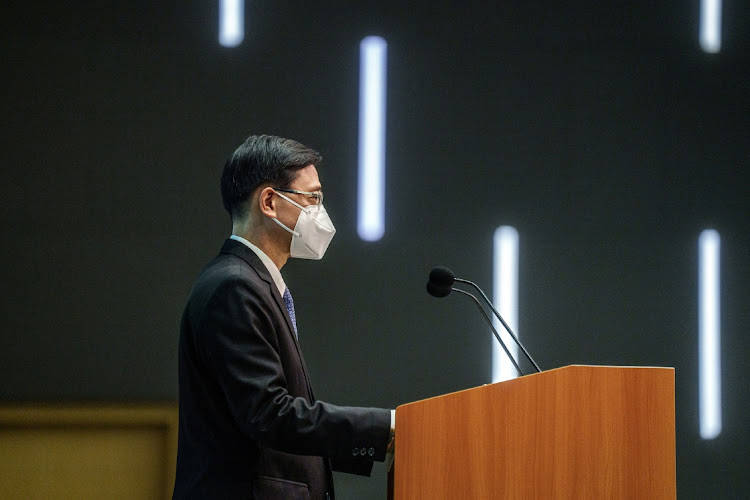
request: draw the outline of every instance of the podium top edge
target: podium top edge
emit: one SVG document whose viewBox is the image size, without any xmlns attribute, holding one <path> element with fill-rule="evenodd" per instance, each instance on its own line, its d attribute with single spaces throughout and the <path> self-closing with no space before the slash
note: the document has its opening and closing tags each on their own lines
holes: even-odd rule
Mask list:
<svg viewBox="0 0 750 500">
<path fill-rule="evenodd" d="M 562 367 L 555 368 L 550 370 L 546 370 L 541 373 L 573 367 L 601 368 L 628 369 L 653 369 L 670 370 L 674 371 L 676 369 L 673 367 L 647 366 L 635 366 L 627 365 L 623 366 L 619 365 L 590 365 L 575 364 L 571 365 L 567 365 Z"/>
<path fill-rule="evenodd" d="M 676 368 L 672 367 L 642 366 L 630 366 L 608 365 L 593 365 L 573 364 L 542 371 L 503 381 L 484 384 L 480 387 L 511 382 L 515 380 L 525 380 L 531 377 L 540 376 L 554 372 L 573 369 L 587 369 L 591 368 L 613 370 L 652 370 L 669 371 L 674 372 Z M 454 394 L 458 394 L 475 389 L 477 387 L 472 387 L 461 390 L 429 397 L 399 405 L 396 409 L 418 403 Z"/>
</svg>

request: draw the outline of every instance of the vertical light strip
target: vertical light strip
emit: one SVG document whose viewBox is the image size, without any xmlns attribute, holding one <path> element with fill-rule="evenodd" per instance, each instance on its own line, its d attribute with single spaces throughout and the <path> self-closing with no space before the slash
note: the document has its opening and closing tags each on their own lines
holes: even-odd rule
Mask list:
<svg viewBox="0 0 750 500">
<path fill-rule="evenodd" d="M 219 0 L 219 44 L 225 47 L 236 47 L 244 40 L 244 0 Z"/>
<path fill-rule="evenodd" d="M 516 335 L 520 339 L 518 328 L 518 258 L 519 236 L 517 230 L 510 226 L 499 226 L 494 233 L 493 292 L 493 304 Z M 492 383 L 511 379 L 517 377 L 517 372 L 504 351 L 493 336 L 492 339 L 493 351 L 492 376 Z M 498 320 L 494 317 L 493 322 L 511 354 L 518 360 L 518 348 L 515 343 Z"/>
<path fill-rule="evenodd" d="M 382 37 L 370 36 L 362 40 L 360 46 L 360 80 L 359 121 L 358 234 L 364 241 L 376 241 L 383 237 L 384 231 L 385 167 L 385 118 L 387 43 Z"/>
<path fill-rule="evenodd" d="M 700 434 L 703 439 L 713 439 L 720 434 L 722 426 L 721 418 L 720 329 L 720 238 L 717 231 L 708 229 L 700 233 L 699 242 L 699 388 L 700 410 Z"/>
<path fill-rule="evenodd" d="M 709 53 L 718 53 L 721 48 L 721 27 L 722 5 L 721 0 L 701 0 L 700 15 L 699 42 L 703 51 Z"/>
</svg>

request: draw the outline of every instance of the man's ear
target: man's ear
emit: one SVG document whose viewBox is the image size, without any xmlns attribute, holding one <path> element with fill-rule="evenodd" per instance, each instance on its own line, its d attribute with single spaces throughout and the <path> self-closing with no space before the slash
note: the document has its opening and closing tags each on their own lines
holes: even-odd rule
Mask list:
<svg viewBox="0 0 750 500">
<path fill-rule="evenodd" d="M 275 191 L 269 186 L 261 189 L 258 198 L 258 205 L 262 214 L 272 218 L 277 218 L 276 209 L 276 198 L 274 195 Z"/>
</svg>

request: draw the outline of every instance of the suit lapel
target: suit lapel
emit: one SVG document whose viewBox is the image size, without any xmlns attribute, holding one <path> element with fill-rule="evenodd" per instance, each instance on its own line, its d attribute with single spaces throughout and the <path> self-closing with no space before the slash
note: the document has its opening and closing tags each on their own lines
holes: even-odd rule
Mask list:
<svg viewBox="0 0 750 500">
<path fill-rule="evenodd" d="M 295 346 L 305 378 L 309 396 L 311 403 L 315 401 L 311 382 L 298 339 L 294 332 L 291 318 L 284 302 L 268 270 L 255 252 L 239 241 L 227 239 L 220 252 L 234 255 L 246 262 L 269 287 L 269 292 L 274 301 L 277 308 L 285 320 L 287 328 L 285 334 L 290 336 Z"/>
<path fill-rule="evenodd" d="M 290 316 L 282 297 L 279 295 L 278 290 L 274 284 L 272 284 L 273 292 L 272 294 L 277 306 L 282 312 L 285 318 L 287 325 L 287 331 L 291 336 L 296 347 L 303 370 L 304 375 L 307 383 L 307 387 L 311 402 L 314 402 L 315 398 L 312 390 L 312 386 L 308 371 L 302 354 L 297 335 L 294 332 Z"/>
</svg>

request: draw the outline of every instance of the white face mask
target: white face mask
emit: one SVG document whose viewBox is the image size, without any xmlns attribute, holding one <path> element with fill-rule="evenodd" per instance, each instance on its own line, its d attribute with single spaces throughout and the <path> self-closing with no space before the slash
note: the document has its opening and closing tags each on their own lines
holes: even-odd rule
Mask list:
<svg viewBox="0 0 750 500">
<path fill-rule="evenodd" d="M 334 235 L 336 230 L 323 205 L 311 205 L 304 207 L 276 191 L 277 195 L 301 209 L 294 230 L 290 229 L 276 218 L 271 219 L 293 235 L 290 248 L 291 258 L 297 258 L 319 260 L 323 257 Z"/>
</svg>

